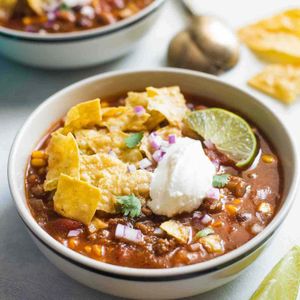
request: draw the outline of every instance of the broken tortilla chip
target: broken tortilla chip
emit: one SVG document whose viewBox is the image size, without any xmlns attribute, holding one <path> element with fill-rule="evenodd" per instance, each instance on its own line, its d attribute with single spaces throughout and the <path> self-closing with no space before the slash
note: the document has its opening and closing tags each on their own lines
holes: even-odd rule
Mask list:
<svg viewBox="0 0 300 300">
<path fill-rule="evenodd" d="M 292 9 L 284 12 L 278 15 L 263 20 L 257 23 L 242 28 L 238 31 L 241 40 L 257 55 L 262 59 L 275 63 L 282 63 L 286 64 L 291 63 L 300 63 L 300 9 Z"/>
<path fill-rule="evenodd" d="M 249 85 L 273 97 L 278 99 L 286 104 L 290 104 L 294 102 L 296 98 L 300 93 L 300 67 L 291 65 L 268 65 L 263 71 L 256 75 L 248 81 Z"/>
<path fill-rule="evenodd" d="M 18 2 L 17 0 L 0 0 L 0 21 L 5 21 L 9 20 L 13 13 Z"/>
<path fill-rule="evenodd" d="M 49 155 L 48 162 L 48 170 L 44 186 L 45 191 L 53 190 L 56 188 L 58 179 L 61 173 L 63 173 L 74 178 L 79 179 L 79 170 L 80 166 L 79 153 L 78 147 L 75 139 L 71 133 L 66 136 L 59 133 L 52 134 L 52 136 L 49 144 L 45 152 Z"/>
<path fill-rule="evenodd" d="M 91 127 L 95 125 L 100 125 L 102 117 L 101 116 L 101 112 L 100 99 L 97 99 L 81 103 L 74 106 L 68 111 L 65 122 L 64 133 L 71 132 L 78 129 Z"/>
<path fill-rule="evenodd" d="M 61 174 L 58 181 L 57 190 L 53 198 L 54 202 L 54 210 L 61 215 L 65 217 L 73 219 L 81 222 L 86 225 L 90 225 L 91 221 L 95 214 L 98 205 L 101 201 L 101 191 L 97 188 L 91 185 L 86 182 L 71 177 L 64 174 Z"/>
<path fill-rule="evenodd" d="M 190 234 L 190 228 L 186 226 L 181 223 L 174 220 L 170 220 L 161 224 L 160 227 L 163 230 L 168 234 L 173 237 L 178 241 L 183 244 L 185 244 L 188 242 Z"/>
<path fill-rule="evenodd" d="M 175 87 L 159 88 L 150 87 L 146 88 L 147 94 L 149 98 L 148 109 L 150 111 L 154 111 L 159 113 L 165 117 L 171 125 L 176 126 L 180 126 L 185 115 L 187 111 L 185 98 L 181 93 L 178 86 L 173 86 Z"/>
<path fill-rule="evenodd" d="M 98 130 L 94 129 L 82 129 L 74 132 L 81 153 L 90 155 L 97 153 L 104 153 L 108 154 L 110 153 L 114 154 L 119 157 L 122 161 L 130 163 L 136 163 L 142 159 L 143 159 L 142 153 L 137 149 L 130 149 L 126 146 L 125 141 L 129 134 L 122 132 L 109 132 L 105 129 Z"/>
<path fill-rule="evenodd" d="M 118 107 L 113 107 L 103 108 L 103 112 L 101 125 L 109 129 L 110 132 L 121 131 L 142 131 L 146 130 L 145 122 L 149 119 L 150 115 L 146 112 L 141 115 L 137 114 L 132 107 L 120 106 Z"/>
</svg>

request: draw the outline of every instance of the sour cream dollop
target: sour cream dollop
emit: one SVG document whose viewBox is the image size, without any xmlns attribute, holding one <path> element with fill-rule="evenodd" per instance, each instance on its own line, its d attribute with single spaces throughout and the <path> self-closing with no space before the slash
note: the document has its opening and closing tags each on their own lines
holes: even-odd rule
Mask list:
<svg viewBox="0 0 300 300">
<path fill-rule="evenodd" d="M 147 203 L 153 213 L 170 217 L 183 212 L 191 212 L 200 206 L 207 193 L 212 187 L 212 179 L 216 172 L 215 166 L 213 164 L 205 154 L 200 141 L 189 138 L 178 138 L 175 144 L 171 145 L 164 157 L 155 170 L 152 179 L 150 187 L 150 195 L 153 200 Z"/>
</svg>

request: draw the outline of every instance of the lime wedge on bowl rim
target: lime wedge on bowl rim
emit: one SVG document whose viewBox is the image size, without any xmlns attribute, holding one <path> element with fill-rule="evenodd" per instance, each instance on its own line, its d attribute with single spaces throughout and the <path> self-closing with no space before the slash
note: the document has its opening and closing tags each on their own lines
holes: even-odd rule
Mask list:
<svg viewBox="0 0 300 300">
<path fill-rule="evenodd" d="M 272 270 L 265 278 L 250 299 L 251 300 L 282 300 L 280 299 L 296 300 L 297 298 L 300 282 L 300 246 L 295 246 L 282 258 Z"/>
<path fill-rule="evenodd" d="M 207 109 L 195 111 L 188 114 L 185 121 L 190 128 L 196 132 L 203 138 L 212 142 L 219 151 L 234 161 L 237 167 L 242 167 L 251 163 L 255 156 L 257 147 L 257 143 L 256 138 L 249 124 L 244 119 L 237 115 L 224 109 L 216 108 L 211 108 Z"/>
</svg>

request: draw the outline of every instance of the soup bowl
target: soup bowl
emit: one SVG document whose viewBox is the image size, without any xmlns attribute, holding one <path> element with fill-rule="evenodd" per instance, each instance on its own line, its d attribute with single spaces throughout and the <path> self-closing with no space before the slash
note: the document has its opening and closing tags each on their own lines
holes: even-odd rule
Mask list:
<svg viewBox="0 0 300 300">
<path fill-rule="evenodd" d="M 71 69 L 90 66 L 104 63 L 120 57 L 133 49 L 152 27 L 159 15 L 160 9 L 166 0 L 154 0 L 152 3 L 134 15 L 113 24 L 93 29 L 67 33 L 42 34 L 19 31 L 0 26 L 0 53 L 7 57 L 20 63 L 37 67 L 55 69 Z"/>
<path fill-rule="evenodd" d="M 127 298 L 146 299 L 172 299 L 190 296 L 207 291 L 222 285 L 235 278 L 255 260 L 270 243 L 289 211 L 293 202 L 298 175 L 298 165 L 294 142 L 283 124 L 270 110 L 251 95 L 212 76 L 191 71 L 174 69 L 159 69 L 155 70 L 113 72 L 95 76 L 72 85 L 55 94 L 41 104 L 30 116 L 18 134 L 11 149 L 8 167 L 8 174 L 10 189 L 19 214 L 35 243 L 51 262 L 64 272 L 76 280 L 88 286 L 103 292 Z M 132 90 L 142 90 L 148 86 L 162 87 L 172 85 L 179 85 L 182 91 L 194 95 L 218 100 L 220 104 L 244 115 L 261 129 L 275 148 L 281 160 L 284 179 L 282 194 L 282 202 L 277 213 L 274 218 L 265 229 L 251 240 L 235 250 L 213 259 L 197 264 L 166 269 L 145 269 L 131 268 L 108 264 L 91 259 L 67 248 L 46 233 L 36 222 L 30 212 L 26 199 L 24 181 L 26 167 L 32 151 L 53 122 L 63 117 L 69 108 L 79 102 L 99 97 L 105 98 Z"/>
</svg>

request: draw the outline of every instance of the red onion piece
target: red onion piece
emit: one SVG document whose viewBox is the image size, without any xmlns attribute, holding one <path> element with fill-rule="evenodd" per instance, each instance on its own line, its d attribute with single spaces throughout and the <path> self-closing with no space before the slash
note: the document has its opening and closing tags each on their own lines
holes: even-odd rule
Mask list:
<svg viewBox="0 0 300 300">
<path fill-rule="evenodd" d="M 137 114 L 135 115 L 142 116 L 145 112 L 145 108 L 142 106 L 136 106 L 135 108 L 134 106 L 134 112 Z"/>
<path fill-rule="evenodd" d="M 159 149 L 160 150 L 156 150 L 153 154 L 152 156 L 155 161 L 158 162 L 162 159 L 165 153 L 164 151 L 163 153 L 163 151 Z"/>
<path fill-rule="evenodd" d="M 160 149 L 162 142 L 162 141 L 161 137 L 156 134 L 155 132 L 152 132 L 149 137 L 149 142 L 151 146 L 154 150 L 156 150 Z"/>
<path fill-rule="evenodd" d="M 120 224 L 118 224 L 115 231 L 115 236 L 116 238 L 131 242 L 138 244 L 142 243 L 144 239 L 144 237 L 141 231 L 136 229 L 131 228 L 128 226 Z"/>
<path fill-rule="evenodd" d="M 220 192 L 219 189 L 215 188 L 210 188 L 212 189 L 209 189 L 206 195 L 207 198 L 210 198 L 218 200 L 220 196 Z"/>
<path fill-rule="evenodd" d="M 142 159 L 140 162 L 139 160 L 139 165 L 141 169 L 145 169 L 151 166 L 152 164 L 152 163 L 149 159 L 146 158 Z"/>
<path fill-rule="evenodd" d="M 201 222 L 202 224 L 206 225 L 211 223 L 212 221 L 212 217 L 211 217 L 207 214 L 206 214 L 202 217 Z"/>
<path fill-rule="evenodd" d="M 135 165 L 131 164 L 130 163 L 127 167 L 129 173 L 132 173 L 136 171 L 136 169 Z"/>
<path fill-rule="evenodd" d="M 172 134 L 168 136 L 168 140 L 169 144 L 173 144 L 176 143 L 176 136 L 173 134 Z"/>
<path fill-rule="evenodd" d="M 77 230 L 73 230 L 69 231 L 67 237 L 75 237 L 80 235 L 82 231 L 81 229 L 75 229 Z"/>
<path fill-rule="evenodd" d="M 118 158 L 117 154 L 112 150 L 110 150 L 108 154 L 109 155 L 115 158 Z"/>
<path fill-rule="evenodd" d="M 204 142 L 203 142 L 207 149 L 212 150 L 215 148 L 213 143 L 209 140 L 204 140 Z"/>
</svg>

